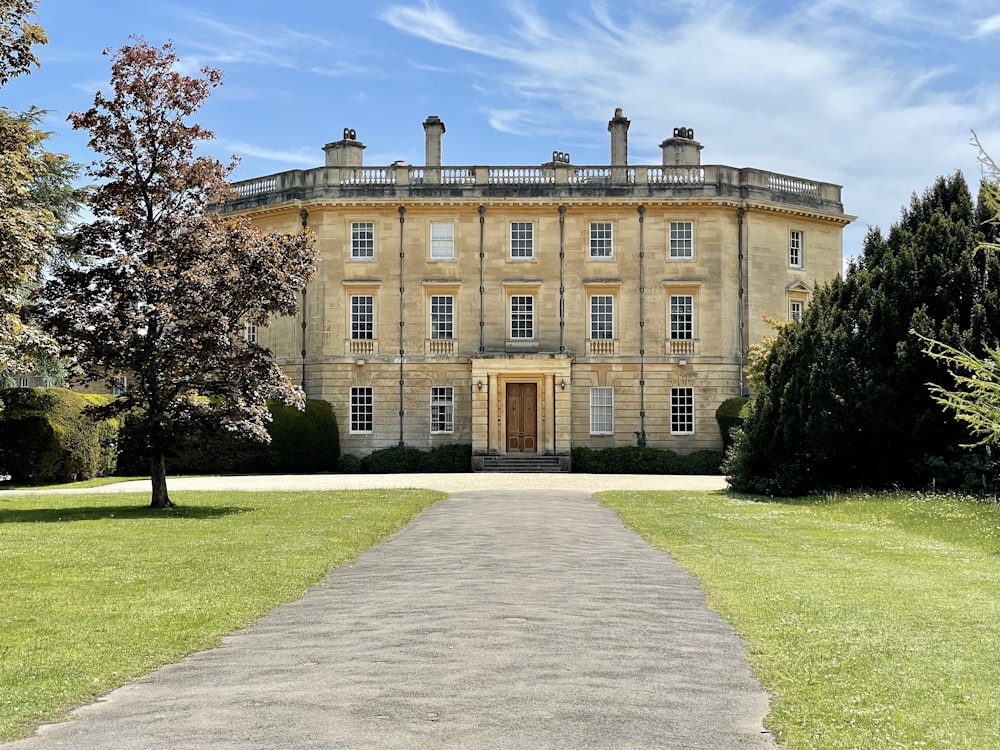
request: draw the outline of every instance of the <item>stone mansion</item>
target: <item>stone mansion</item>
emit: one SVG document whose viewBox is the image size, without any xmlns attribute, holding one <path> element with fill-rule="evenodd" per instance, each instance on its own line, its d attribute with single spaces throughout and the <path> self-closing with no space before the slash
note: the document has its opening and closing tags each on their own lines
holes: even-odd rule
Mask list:
<svg viewBox="0 0 1000 750">
<path fill-rule="evenodd" d="M 304 291 L 301 315 L 248 331 L 312 397 L 330 401 L 340 424 L 342 452 L 360 455 L 395 444 L 426 448 L 449 443 L 471 444 L 476 468 L 493 453 L 556 455 L 565 468 L 571 448 L 645 444 L 684 453 L 723 445 L 714 412 L 723 400 L 747 393 L 743 361 L 749 344 L 772 332 L 765 318 L 792 319 L 801 313 L 815 285 L 842 272 L 842 228 L 855 217 L 844 214 L 840 186 L 755 169 L 703 164 L 693 130 L 678 127 L 662 144 L 662 165 L 635 165 L 628 162 L 628 120 L 618 109 L 610 121 L 610 165 L 581 167 L 560 151 L 541 166 L 443 166 L 444 121 L 433 115 L 425 120 L 425 165 L 364 166 L 362 145 L 351 128 L 325 147 L 325 165 L 238 182 L 227 212 L 246 215 L 265 231 L 295 232 L 305 226 L 317 235 L 318 273 Z"/>
</svg>

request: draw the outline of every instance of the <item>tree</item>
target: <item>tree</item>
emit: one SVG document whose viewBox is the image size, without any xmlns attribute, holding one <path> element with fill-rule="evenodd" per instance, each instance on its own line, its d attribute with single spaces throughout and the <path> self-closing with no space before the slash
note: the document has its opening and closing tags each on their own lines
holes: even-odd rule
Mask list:
<svg viewBox="0 0 1000 750">
<path fill-rule="evenodd" d="M 979 439 L 972 446 L 1000 446 L 1000 347 L 987 347 L 982 357 L 924 337 L 919 337 L 925 342 L 924 352 L 945 364 L 956 386 L 956 390 L 949 390 L 940 385 L 930 383 L 931 394 L 937 403 L 953 413 L 958 420 L 965 423 Z M 973 132 L 972 143 L 978 150 L 983 177 L 979 201 L 979 223 L 986 235 L 977 248 L 985 256 L 1000 254 L 1000 168 L 981 146 L 977 136 Z"/>
<path fill-rule="evenodd" d="M 925 356 L 915 332 L 977 355 L 1000 343 L 1000 267 L 996 256 L 978 252 L 977 214 L 965 180 L 958 174 L 939 180 L 921 196 L 916 196 L 886 237 L 877 228 L 869 231 L 860 260 L 849 268 L 845 279 L 836 279 L 817 290 L 800 323 L 786 327 L 779 334 L 766 363 L 764 383 L 727 466 L 734 489 L 785 495 L 842 488 L 924 487 L 946 476 L 955 483 L 961 471 L 953 469 L 966 458 L 960 447 L 970 441 L 965 426 L 949 418 L 932 399 L 925 385 L 947 375 L 945 364 Z"/>
<path fill-rule="evenodd" d="M 72 185 L 77 171 L 65 156 L 47 152 L 43 147 L 49 135 L 37 128 L 44 113 L 36 108 L 22 114 L 0 107 L 0 383 L 13 377 L 14 373 L 32 369 L 40 357 L 50 356 L 55 352 L 54 342 L 22 318 L 22 307 L 28 293 L 37 283 L 40 270 L 47 261 L 59 228 L 65 224 L 77 201 Z M 27 73 L 39 63 L 32 48 L 47 41 L 43 28 L 27 20 L 35 14 L 36 0 L 0 0 L 0 88 L 13 78 Z"/>
<path fill-rule="evenodd" d="M 230 193 L 226 178 L 233 167 L 194 152 L 199 142 L 214 137 L 210 131 L 186 122 L 221 81 L 220 72 L 205 67 L 198 78 L 179 74 L 172 44 L 156 48 L 138 40 L 112 54 L 110 98 L 98 92 L 92 109 L 69 116 L 74 128 L 90 131 L 90 147 L 101 157 L 87 171 L 99 181 L 88 201 L 95 220 L 76 229 L 71 239 L 72 259 L 57 265 L 38 302 L 37 311 L 64 349 L 78 360 L 89 380 L 104 380 L 111 389 L 127 377 L 127 389 L 101 415 L 127 413 L 144 439 L 150 467 L 153 507 L 170 507 L 164 461 L 176 436 L 212 425 L 266 440 L 267 399 L 301 405 L 302 396 L 272 360 L 269 352 L 244 337 L 245 325 L 265 325 L 271 315 L 291 315 L 297 311 L 298 294 L 315 271 L 313 237 L 304 231 L 294 234 L 263 234 L 244 218 L 223 218 L 215 209 Z"/>
<path fill-rule="evenodd" d="M 1000 445 L 1000 347 L 988 348 L 984 357 L 978 357 L 950 346 L 922 337 L 926 345 L 924 352 L 947 365 L 957 389 L 952 391 L 934 383 L 929 386 L 934 400 L 946 409 L 954 413 L 957 419 L 967 424 L 979 440 L 967 447 L 982 445 L 987 446 Z"/>
</svg>

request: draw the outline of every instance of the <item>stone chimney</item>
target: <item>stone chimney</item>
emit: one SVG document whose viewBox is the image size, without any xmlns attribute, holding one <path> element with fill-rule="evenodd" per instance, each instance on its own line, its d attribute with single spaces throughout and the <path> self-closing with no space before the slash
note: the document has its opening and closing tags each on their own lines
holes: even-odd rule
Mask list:
<svg viewBox="0 0 1000 750">
<path fill-rule="evenodd" d="M 700 152 L 704 145 L 694 140 L 694 130 L 686 127 L 674 128 L 673 137 L 663 141 L 660 145 L 662 152 L 662 165 L 667 166 L 696 166 L 701 164 Z"/>
<path fill-rule="evenodd" d="M 342 140 L 326 144 L 323 148 L 326 155 L 325 163 L 326 167 L 361 167 L 363 163 L 363 151 L 365 147 L 361 142 L 356 140 L 356 133 L 354 129 L 344 128 Z"/>
<path fill-rule="evenodd" d="M 609 122 L 608 126 L 608 130 L 611 134 L 611 166 L 626 166 L 628 163 L 628 153 L 627 132 L 631 121 L 624 117 L 621 108 L 616 108 L 614 116 Z"/>
<path fill-rule="evenodd" d="M 423 123 L 423 127 L 425 131 L 425 166 L 432 167 L 438 167 L 442 166 L 442 137 L 445 132 L 445 125 L 437 115 L 430 115 Z"/>
</svg>

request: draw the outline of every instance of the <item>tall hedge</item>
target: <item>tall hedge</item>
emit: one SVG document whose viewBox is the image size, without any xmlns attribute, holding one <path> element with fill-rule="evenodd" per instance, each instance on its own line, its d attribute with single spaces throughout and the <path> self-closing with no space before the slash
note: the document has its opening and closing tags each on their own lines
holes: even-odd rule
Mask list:
<svg viewBox="0 0 1000 750">
<path fill-rule="evenodd" d="M 945 366 L 926 355 L 916 332 L 978 356 L 1000 342 L 1000 257 L 981 245 L 983 228 L 964 178 L 959 174 L 938 180 L 921 196 L 916 196 L 886 237 L 876 228 L 868 233 L 861 257 L 842 279 L 836 279 L 817 289 L 801 321 L 782 329 L 766 362 L 765 383 L 725 466 L 733 489 L 764 494 L 792 495 L 841 489 L 927 488 L 979 491 L 999 482 L 1000 464 L 995 457 L 961 447 L 973 441 L 967 430 L 933 401 L 927 384 L 951 382 Z"/>
<path fill-rule="evenodd" d="M 189 434 L 176 443 L 166 458 L 167 470 L 170 474 L 296 473 L 303 474 L 335 471 L 340 457 L 338 424 L 329 401 L 307 399 L 304 411 L 276 402 L 268 405 L 272 418 L 267 427 L 272 442 L 266 444 L 218 429 Z M 133 437 L 126 417 L 118 473 L 123 475 L 144 474 L 149 471 L 148 458 L 140 439 Z"/>
<path fill-rule="evenodd" d="M 76 392 L 61 388 L 19 388 L 0 391 L 3 408 L 0 412 L 0 474 L 9 474 L 14 483 L 38 485 L 79 481 L 113 473 L 115 468 L 118 422 L 114 420 L 96 420 L 85 412 L 86 407 L 100 405 L 110 401 L 110 397 Z"/>
<path fill-rule="evenodd" d="M 724 450 L 728 449 L 733 441 L 732 431 L 736 428 L 741 427 L 749 414 L 751 399 L 747 397 L 733 397 L 722 402 L 716 412 L 716 418 L 722 436 Z"/>
</svg>

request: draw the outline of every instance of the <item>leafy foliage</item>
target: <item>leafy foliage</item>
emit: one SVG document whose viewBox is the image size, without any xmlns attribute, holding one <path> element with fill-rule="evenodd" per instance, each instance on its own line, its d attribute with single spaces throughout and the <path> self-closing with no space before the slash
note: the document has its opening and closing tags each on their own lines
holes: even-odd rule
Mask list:
<svg viewBox="0 0 1000 750">
<path fill-rule="evenodd" d="M 71 184 L 77 170 L 65 156 L 51 153 L 43 149 L 49 134 L 37 129 L 44 112 L 34 108 L 22 114 L 0 107 L 0 384 L 10 385 L 14 375 L 32 369 L 37 359 L 54 356 L 56 350 L 53 342 L 38 329 L 24 320 L 20 312 L 26 295 L 37 282 L 41 267 L 47 262 L 56 232 L 76 203 L 76 196 Z M 32 48 L 47 41 L 44 29 L 28 20 L 35 12 L 36 0 L 0 0 L 0 88 L 12 78 L 28 73 L 38 62 Z"/>
<path fill-rule="evenodd" d="M 437 446 L 427 451 L 407 446 L 394 446 L 374 451 L 360 459 L 360 466 L 356 465 L 352 457 L 344 456 L 338 469 L 343 473 L 354 473 L 359 470 L 365 473 L 379 474 L 400 473 L 459 473 L 471 471 L 471 445 L 465 444 Z"/>
<path fill-rule="evenodd" d="M 69 116 L 74 128 L 90 132 L 89 146 L 102 157 L 87 170 L 99 183 L 87 200 L 95 220 L 76 229 L 69 246 L 79 260 L 58 264 L 38 303 L 38 313 L 66 351 L 78 360 L 88 380 L 104 380 L 112 387 L 117 376 L 127 375 L 130 388 L 105 411 L 134 413 L 150 464 L 154 506 L 169 506 L 164 459 L 178 436 L 216 426 L 267 441 L 268 399 L 300 404 L 302 396 L 263 348 L 244 339 L 245 324 L 264 325 L 272 315 L 293 315 L 297 310 L 298 294 L 315 271 L 313 237 L 308 234 L 263 234 L 243 218 L 224 218 L 212 209 L 230 193 L 226 180 L 233 167 L 196 153 L 197 144 L 213 134 L 188 120 L 222 81 L 219 71 L 203 67 L 200 77 L 181 75 L 171 44 L 155 48 L 140 40 L 112 54 L 110 98 L 98 92 L 91 109 Z"/>
<path fill-rule="evenodd" d="M 262 442 L 246 435 L 227 431 L 217 427 L 177 436 L 165 458 L 167 472 L 174 474 L 241 474 L 284 473 L 305 474 L 335 471 L 339 457 L 339 434 L 336 419 L 329 402 L 309 399 L 302 410 L 277 402 L 270 402 L 268 406 L 271 416 L 267 429 L 270 441 Z M 122 430 L 123 435 L 117 469 L 118 475 L 129 476 L 140 474 L 146 469 L 148 460 L 142 448 L 141 421 L 137 424 L 126 415 Z"/>
<path fill-rule="evenodd" d="M 111 474 L 115 467 L 118 424 L 117 420 L 95 420 L 87 414 L 88 407 L 108 403 L 110 397 L 82 394 L 59 388 L 13 389 L 0 392 L 0 401 L 4 406 L 0 418 L 0 473 L 8 473 L 14 482 L 22 484 L 49 484 L 78 481 Z"/>
<path fill-rule="evenodd" d="M 749 414 L 752 402 L 749 397 L 735 397 L 723 401 L 716 411 L 716 418 L 723 440 L 724 450 L 728 448 L 733 442 L 732 432 L 742 426 Z"/>
<path fill-rule="evenodd" d="M 713 475 L 718 474 L 723 455 L 720 451 L 706 450 L 696 451 L 690 454 L 681 455 L 669 450 L 640 446 L 625 446 L 603 449 L 592 449 L 583 445 L 572 449 L 572 472 L 577 473 L 615 474 L 684 475 Z"/>
<path fill-rule="evenodd" d="M 971 352 L 983 352 L 1000 341 L 1000 264 L 996 254 L 981 251 L 976 210 L 964 179 L 960 174 L 938 180 L 921 197 L 915 196 L 886 238 L 877 228 L 868 231 L 861 259 L 851 267 L 845 279 L 836 279 L 817 290 L 800 323 L 782 329 L 767 360 L 764 382 L 742 435 L 735 443 L 726 466 L 732 488 L 782 496 L 831 489 L 941 486 L 938 470 L 955 458 L 957 448 L 970 438 L 964 427 L 946 416 L 927 392 L 926 382 L 938 382 L 947 373 L 943 364 L 925 356 L 915 332 Z"/>
</svg>

